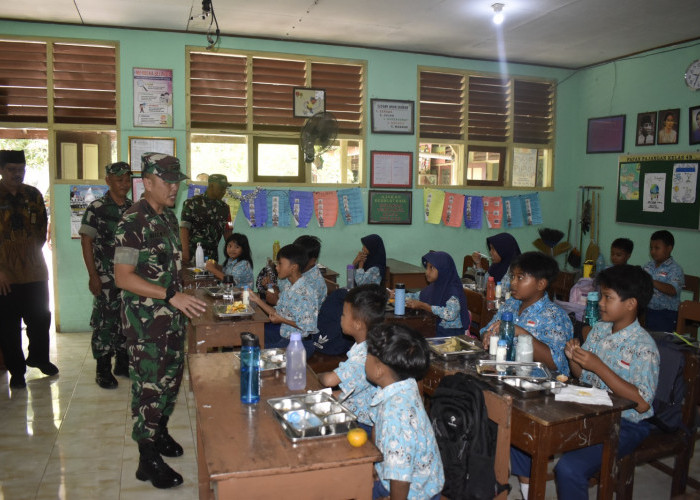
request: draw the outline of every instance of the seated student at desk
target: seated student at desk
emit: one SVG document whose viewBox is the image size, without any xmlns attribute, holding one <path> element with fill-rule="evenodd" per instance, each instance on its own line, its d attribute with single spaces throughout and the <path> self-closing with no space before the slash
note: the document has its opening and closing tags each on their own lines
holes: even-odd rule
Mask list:
<svg viewBox="0 0 700 500">
<path fill-rule="evenodd" d="M 355 268 L 354 277 L 355 285 L 372 284 L 382 285 L 386 274 L 386 253 L 382 238 L 376 234 L 370 234 L 360 239 L 363 245 L 362 250 L 358 253 L 353 262 Z"/>
<path fill-rule="evenodd" d="M 551 257 L 539 252 L 526 252 L 515 258 L 511 266 L 512 277 L 511 282 L 511 298 L 507 300 L 490 322 L 481 331 L 483 345 L 488 347 L 491 335 L 499 335 L 500 320 L 504 312 L 509 312 L 513 314 L 516 336 L 529 335 L 533 337 L 533 355 L 534 361 L 542 362 L 549 368 L 569 376 L 569 367 L 564 352 L 565 345 L 573 336 L 573 327 L 571 321 L 563 309 L 551 302 L 546 292 L 550 284 L 556 277 L 559 271 L 557 262 Z"/>
<path fill-rule="evenodd" d="M 319 269 L 317 264 L 321 249 L 321 241 L 318 237 L 309 235 L 302 235 L 295 239 L 294 244 L 304 249 L 307 255 L 308 261 L 302 272 L 310 287 L 314 290 L 317 300 L 319 309 L 327 295 L 327 286 L 324 278 Z M 268 289 L 265 295 L 267 303 L 271 305 L 275 305 L 279 299 L 279 295 L 285 288 L 289 286 L 289 280 L 285 279 L 280 276 L 277 285 L 277 289 L 271 294 Z"/>
<path fill-rule="evenodd" d="M 510 282 L 510 278 L 508 271 L 514 258 L 522 253 L 517 242 L 511 234 L 507 233 L 499 233 L 486 239 L 487 245 L 491 259 L 491 265 L 489 266 L 485 280 L 487 280 L 489 276 L 494 277 L 495 282 L 501 282 L 502 286 L 508 289 Z M 479 267 L 481 260 L 481 254 L 475 251 L 472 256 L 475 267 Z"/>
<path fill-rule="evenodd" d="M 406 308 L 421 309 L 440 317 L 440 321 L 437 326 L 437 336 L 451 336 L 464 334 L 470 325 L 470 314 L 468 310 L 466 298 L 461 281 L 454 262 L 451 256 L 445 252 L 437 251 L 432 251 L 422 256 L 422 263 L 426 269 L 425 274 L 428 286 L 419 292 L 410 293 L 406 295 Z"/>
<path fill-rule="evenodd" d="M 673 235 L 668 230 L 661 230 L 653 233 L 650 239 L 650 255 L 653 259 L 644 265 L 644 270 L 652 276 L 654 291 L 646 311 L 646 328 L 651 331 L 660 331 L 671 332 L 675 331 L 681 293 L 685 280 L 682 268 L 671 256 L 675 243 Z"/>
<path fill-rule="evenodd" d="M 226 258 L 222 267 L 215 260 L 211 259 L 206 263 L 206 269 L 212 273 L 218 280 L 223 280 L 225 275 L 233 276 L 236 285 L 240 287 L 248 286 L 252 291 L 254 278 L 252 269 L 253 264 L 250 246 L 247 238 L 244 234 L 238 233 L 232 233 L 226 240 L 225 250 Z"/>
</svg>

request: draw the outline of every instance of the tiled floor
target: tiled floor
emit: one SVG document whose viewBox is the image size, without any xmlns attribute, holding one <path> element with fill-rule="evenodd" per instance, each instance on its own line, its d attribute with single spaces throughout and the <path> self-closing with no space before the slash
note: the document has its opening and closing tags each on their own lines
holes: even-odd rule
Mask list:
<svg viewBox="0 0 700 500">
<path fill-rule="evenodd" d="M 60 374 L 54 377 L 45 377 L 35 368 L 27 369 L 27 389 L 12 391 L 8 388 L 9 375 L 0 371 L 0 499 L 16 500 L 35 499 L 161 499 L 173 500 L 197 498 L 197 482 L 194 433 L 194 397 L 188 390 L 189 382 L 186 373 L 170 428 L 171 434 L 184 446 L 184 457 L 167 459 L 168 463 L 184 476 L 184 485 L 170 490 L 159 490 L 134 478 L 138 457 L 136 445 L 130 438 L 131 426 L 128 379 L 119 378 L 119 387 L 114 390 L 100 389 L 94 382 L 95 364 L 90 351 L 90 335 L 86 333 L 52 335 L 52 360 L 59 366 Z M 668 498 L 671 478 L 648 466 L 637 468 L 634 499 L 653 500 Z M 691 477 L 700 479 L 700 460 L 697 453 L 690 470 Z M 510 482 L 515 487 L 508 498 L 521 499 L 515 478 Z M 550 481 L 546 498 L 555 498 L 554 485 Z M 595 490 L 591 488 L 591 498 L 595 498 Z"/>
</svg>

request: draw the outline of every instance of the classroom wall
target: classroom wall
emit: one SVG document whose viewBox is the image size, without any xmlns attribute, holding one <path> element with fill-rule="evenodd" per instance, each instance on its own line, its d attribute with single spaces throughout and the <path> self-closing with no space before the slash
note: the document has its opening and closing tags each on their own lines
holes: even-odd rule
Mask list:
<svg viewBox="0 0 700 500">
<path fill-rule="evenodd" d="M 628 120 L 627 144 L 634 144 L 632 121 L 636 121 L 636 112 L 682 106 L 695 105 L 700 103 L 677 103 L 673 98 L 686 88 L 682 83 L 682 73 L 690 59 L 689 49 L 685 56 L 676 53 L 624 63 L 616 63 L 577 73 L 565 70 L 526 65 L 508 65 L 508 72 L 514 75 L 553 78 L 563 82 L 558 89 L 556 116 L 557 131 L 554 190 L 540 192 L 545 226 L 566 230 L 568 219 L 575 216 L 575 190 L 580 183 L 590 183 L 585 172 L 595 172 L 596 184 L 604 181 L 611 187 L 604 190 L 603 206 L 612 210 L 617 155 L 585 155 L 586 121 L 588 117 L 622 113 L 634 114 Z M 0 21 L 0 34 L 27 36 L 37 33 L 51 37 L 115 40 L 120 41 L 121 103 L 121 158 L 126 158 L 129 135 L 176 137 L 178 157 L 186 166 L 185 45 L 203 46 L 204 35 L 67 26 Z M 463 256 L 475 250 L 485 251 L 485 238 L 500 231 L 453 228 L 424 224 L 422 212 L 422 189 L 413 189 L 413 224 L 409 226 L 358 225 L 346 226 L 339 220 L 335 228 L 319 229 L 314 219 L 305 233 L 318 235 L 324 242 L 320 262 L 341 273 L 361 247 L 359 237 L 378 232 L 384 239 L 388 256 L 419 264 L 421 255 L 432 249 L 446 250 L 454 257 L 460 270 Z M 223 37 L 221 46 L 225 48 L 367 60 L 368 104 L 370 98 L 383 98 L 417 100 L 417 65 L 499 72 L 499 63 L 326 45 Z M 70 240 L 69 184 L 56 184 L 52 195 L 55 265 L 57 275 L 56 298 L 56 323 L 58 332 L 88 331 L 91 300 L 78 240 Z M 172 68 L 174 72 L 174 129 L 134 129 L 132 117 L 132 67 Z M 303 231 L 291 228 L 269 228 L 251 229 L 240 213 L 235 222 L 235 230 L 246 233 L 251 241 L 256 271 L 271 252 L 273 240 L 288 244 Z M 374 149 L 416 152 L 416 137 L 368 134 L 366 138 L 365 166 L 369 165 L 369 152 Z M 604 221 L 601 231 L 602 246 L 607 246 L 616 232 L 630 232 L 638 248 L 632 259 L 640 262 L 650 229 L 618 225 Z M 675 60 L 668 70 L 683 88 L 667 92 L 656 86 L 657 72 L 653 65 L 667 58 Z M 531 242 L 537 238 L 537 228 L 512 229 L 523 251 L 535 249 Z M 675 232 L 682 243 L 688 245 L 695 234 Z M 473 194 L 493 194 L 493 191 L 469 190 Z M 184 198 L 181 192 L 176 210 L 178 215 Z M 681 142 L 687 144 L 687 130 L 681 133 Z M 366 207 L 367 189 L 363 186 L 362 195 Z M 508 191 L 509 196 L 530 191 Z M 661 79 L 670 86 L 674 78 Z M 666 98 L 657 102 L 658 94 L 665 94 Z M 643 152 L 653 152 L 660 148 L 654 147 Z M 681 258 L 690 255 L 679 250 Z M 468 193 L 463 188 L 453 192 Z M 688 150 L 678 145 L 679 151 Z"/>
</svg>

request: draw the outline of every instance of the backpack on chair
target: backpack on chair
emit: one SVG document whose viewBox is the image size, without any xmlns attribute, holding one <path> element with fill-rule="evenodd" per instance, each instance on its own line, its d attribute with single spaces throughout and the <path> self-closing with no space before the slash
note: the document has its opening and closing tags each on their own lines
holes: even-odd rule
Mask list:
<svg viewBox="0 0 700 500">
<path fill-rule="evenodd" d="M 500 485 L 496 480 L 494 468 L 497 434 L 497 425 L 489 419 L 484 401 L 482 390 L 489 388 L 481 381 L 463 373 L 457 373 L 443 378 L 430 400 L 430 418 L 443 463 L 445 483 L 442 493 L 451 500 L 473 500 L 492 499 L 503 490 L 508 489 L 509 485 Z"/>
</svg>

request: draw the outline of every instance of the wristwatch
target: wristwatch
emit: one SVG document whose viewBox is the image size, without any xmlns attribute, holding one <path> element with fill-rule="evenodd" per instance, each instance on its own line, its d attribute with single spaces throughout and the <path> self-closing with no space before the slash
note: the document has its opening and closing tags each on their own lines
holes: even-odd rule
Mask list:
<svg viewBox="0 0 700 500">
<path fill-rule="evenodd" d="M 170 300 L 174 297 L 177 292 L 177 290 L 175 286 L 171 286 L 166 289 L 166 291 L 165 302 L 170 303 Z"/>
</svg>

